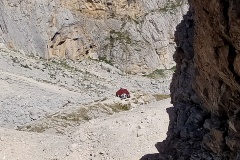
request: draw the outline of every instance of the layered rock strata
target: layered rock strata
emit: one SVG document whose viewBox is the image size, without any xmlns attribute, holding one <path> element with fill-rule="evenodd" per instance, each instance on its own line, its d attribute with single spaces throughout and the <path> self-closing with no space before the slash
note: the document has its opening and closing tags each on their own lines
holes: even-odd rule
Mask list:
<svg viewBox="0 0 240 160">
<path fill-rule="evenodd" d="M 139 72 L 150 72 L 157 68 L 162 69 L 171 68 L 174 64 L 172 57 L 175 45 L 173 41 L 174 37 L 174 31 L 177 24 L 180 23 L 183 14 L 187 11 L 188 5 L 185 0 L 124 0 L 115 1 L 111 0 L 42 0 L 0 0 L 0 47 L 6 47 L 47 58 L 57 57 L 55 56 L 73 59 L 83 59 L 87 57 L 98 59 L 106 60 L 124 71 L 136 73 Z"/>
</svg>

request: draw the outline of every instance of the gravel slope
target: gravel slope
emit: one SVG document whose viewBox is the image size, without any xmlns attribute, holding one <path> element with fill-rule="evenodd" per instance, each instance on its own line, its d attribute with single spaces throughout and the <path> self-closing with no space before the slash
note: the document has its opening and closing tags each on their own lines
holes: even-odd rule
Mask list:
<svg viewBox="0 0 240 160">
<path fill-rule="evenodd" d="M 171 106 L 170 99 L 166 100 L 160 101 L 145 105 L 139 107 L 127 112 L 123 112 L 115 115 L 110 116 L 92 120 L 79 126 L 78 130 L 72 134 L 75 143 L 79 144 L 78 148 L 81 153 L 83 153 L 83 159 L 92 159 L 96 160 L 103 159 L 118 159 L 135 160 L 140 159 L 143 155 L 151 153 L 158 153 L 154 146 L 156 142 L 161 141 L 165 139 L 169 121 L 168 115 L 165 109 Z"/>
<path fill-rule="evenodd" d="M 103 62 L 89 60 L 78 62 L 57 60 L 51 61 L 47 61 L 36 57 L 32 57 L 16 52 L 4 49 L 0 49 L 0 137 L 0 159 L 13 160 L 66 160 L 85 160 L 89 159 L 98 160 L 112 159 L 127 160 L 131 160 L 140 159 L 143 155 L 157 152 L 154 146 L 155 143 L 163 140 L 166 136 L 169 118 L 165 108 L 171 107 L 170 99 L 161 100 L 162 95 L 169 94 L 168 86 L 171 80 L 171 75 L 172 71 L 161 72 L 158 78 L 149 78 L 148 76 L 124 74 L 116 68 Z M 115 96 L 115 92 L 121 87 L 125 87 L 131 92 L 131 98 L 126 100 L 122 100 Z"/>
<path fill-rule="evenodd" d="M 157 151 L 154 146 L 156 142 L 159 142 L 165 139 L 169 120 L 166 108 L 171 107 L 170 99 L 159 101 L 137 107 L 129 111 L 118 113 L 112 115 L 91 120 L 75 128 L 75 132 L 73 132 L 68 135 L 57 136 L 53 134 L 36 133 L 32 133 L 0 128 L 0 159 L 13 160 L 24 160 L 28 159 L 37 160 L 72 160 L 85 160 L 89 159 L 96 160 L 114 159 L 123 160 L 135 160 L 140 159 L 143 155 L 151 153 L 156 153 Z"/>
<path fill-rule="evenodd" d="M 0 105 L 2 106 L 0 109 L 0 125 L 9 128 L 16 128 L 19 126 L 25 125 L 46 117 L 46 116 L 54 114 L 73 107 L 77 107 L 89 104 L 106 99 L 112 98 L 115 96 L 115 92 L 121 87 L 125 87 L 132 93 L 136 93 L 144 95 L 148 94 L 150 96 L 154 94 L 169 94 L 169 84 L 171 80 L 171 71 L 167 71 L 165 75 L 157 79 L 153 79 L 137 75 L 126 75 L 116 68 L 105 63 L 89 60 L 78 62 L 57 60 L 47 61 L 36 57 L 32 57 L 8 50 L 4 49 L 0 49 Z M 136 98 L 139 99 L 141 95 Z"/>
</svg>

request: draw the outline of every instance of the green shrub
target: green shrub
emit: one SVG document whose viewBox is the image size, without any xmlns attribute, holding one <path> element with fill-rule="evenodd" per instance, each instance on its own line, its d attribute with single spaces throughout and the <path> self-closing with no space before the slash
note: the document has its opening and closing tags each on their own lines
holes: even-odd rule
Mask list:
<svg viewBox="0 0 240 160">
<path fill-rule="evenodd" d="M 113 62 L 110 60 L 108 60 L 106 56 L 102 56 L 104 57 L 99 57 L 99 61 L 102 61 L 112 66 L 113 66 Z"/>
</svg>

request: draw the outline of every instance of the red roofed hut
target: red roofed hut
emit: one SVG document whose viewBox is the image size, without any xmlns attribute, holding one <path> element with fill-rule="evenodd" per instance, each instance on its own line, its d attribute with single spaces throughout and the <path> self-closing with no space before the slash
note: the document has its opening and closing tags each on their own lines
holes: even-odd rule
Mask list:
<svg viewBox="0 0 240 160">
<path fill-rule="evenodd" d="M 121 88 L 116 92 L 116 96 L 124 99 L 126 98 L 130 98 L 130 94 L 128 90 L 126 89 Z"/>
</svg>

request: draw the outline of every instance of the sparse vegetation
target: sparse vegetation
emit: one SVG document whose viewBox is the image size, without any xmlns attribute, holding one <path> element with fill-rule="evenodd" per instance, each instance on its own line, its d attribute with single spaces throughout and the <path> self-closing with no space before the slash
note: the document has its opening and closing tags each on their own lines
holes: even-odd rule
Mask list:
<svg viewBox="0 0 240 160">
<path fill-rule="evenodd" d="M 165 99 L 170 98 L 170 95 L 164 94 L 155 94 L 153 95 L 157 101 L 159 101 Z"/>
<path fill-rule="evenodd" d="M 172 66 L 174 67 L 170 68 L 171 71 L 175 71 L 176 70 L 176 66 Z"/>
<path fill-rule="evenodd" d="M 34 126 L 30 125 L 24 126 L 18 126 L 16 130 L 21 131 L 23 131 L 28 130 L 26 131 L 41 133 L 47 130 L 49 127 L 46 126 L 42 124 L 40 125 Z"/>
<path fill-rule="evenodd" d="M 143 20 L 138 20 L 142 17 L 137 17 L 136 15 L 133 17 L 132 17 L 128 15 L 127 14 L 126 20 L 131 21 L 129 22 L 133 22 L 137 25 L 141 23 L 142 21 Z"/>
<path fill-rule="evenodd" d="M 163 69 L 157 69 L 151 73 L 147 75 L 143 75 L 146 77 L 154 79 L 162 77 L 166 76 L 165 75 L 164 71 L 166 70 Z"/>
<path fill-rule="evenodd" d="M 136 98 L 134 98 L 132 99 L 134 104 L 138 104 L 138 99 Z"/>
<path fill-rule="evenodd" d="M 108 57 L 104 56 L 103 57 L 99 57 L 99 61 L 102 61 L 112 66 L 113 66 L 113 61 L 112 61 L 106 58 Z"/>
<path fill-rule="evenodd" d="M 72 112 L 66 113 L 59 113 L 47 116 L 44 122 L 37 123 L 33 124 L 29 124 L 25 126 L 19 126 L 16 130 L 23 131 L 36 132 L 41 133 L 45 131 L 50 128 L 54 128 L 59 134 L 63 134 L 64 132 L 63 130 L 69 126 L 79 124 L 84 121 L 88 121 L 92 119 L 92 118 L 96 118 L 92 111 L 97 110 L 99 111 L 97 112 L 101 112 L 104 114 L 110 115 L 114 113 L 115 112 L 127 111 L 131 108 L 131 104 L 130 103 L 124 104 L 120 103 L 108 104 L 96 103 L 96 104 L 89 106 L 86 108 L 80 108 L 77 110 L 73 110 Z"/>
<path fill-rule="evenodd" d="M 77 70 L 76 69 L 68 64 L 66 59 L 60 59 L 62 60 L 56 59 L 52 59 L 50 62 L 54 64 L 58 65 L 62 68 L 64 68 L 71 71 Z"/>
<path fill-rule="evenodd" d="M 110 50 L 111 53 L 111 51 L 114 47 L 115 45 L 120 43 L 121 44 L 121 48 L 126 52 L 129 52 L 128 46 L 129 44 L 133 44 L 132 39 L 130 37 L 130 33 L 127 31 L 122 31 L 110 30 L 109 34 L 111 35 L 105 40 L 108 42 L 108 43 L 104 45 L 102 49 L 105 50 L 103 51 Z"/>
<path fill-rule="evenodd" d="M 111 30 L 110 33 L 110 40 L 114 41 L 112 42 L 113 44 L 115 40 L 116 40 L 123 43 L 130 44 L 132 43 L 132 41 L 130 37 L 130 35 L 128 31 L 121 32 L 119 31 Z"/>
<path fill-rule="evenodd" d="M 183 5 L 183 1 L 181 0 L 177 2 L 173 2 L 169 0 L 168 0 L 166 4 L 163 8 L 159 8 L 158 11 L 161 12 L 166 12 L 170 11 L 170 13 L 175 13 L 173 12 L 172 11 L 176 10 L 177 7 L 179 7 Z"/>
<path fill-rule="evenodd" d="M 39 126 L 30 127 L 30 130 L 28 131 L 33 132 L 41 133 L 47 130 L 48 128 L 48 127 L 43 125 L 39 125 Z"/>
<path fill-rule="evenodd" d="M 119 103 L 116 103 L 112 104 L 107 104 L 107 106 L 111 108 L 113 112 L 118 112 L 130 110 L 131 106 L 131 104 L 129 103 L 125 104 Z"/>
<path fill-rule="evenodd" d="M 54 118 L 61 119 L 67 121 L 78 122 L 82 120 L 91 120 L 91 117 L 88 115 L 89 109 L 84 108 L 80 108 L 79 110 L 69 113 L 64 114 L 60 114 L 56 116 L 54 116 Z"/>
<path fill-rule="evenodd" d="M 143 75 L 144 76 L 150 78 L 155 79 L 159 78 L 164 77 L 166 76 L 166 72 L 169 71 L 175 71 L 176 70 L 176 66 L 174 66 L 169 69 L 157 69 L 155 70 L 151 73 Z"/>
</svg>

